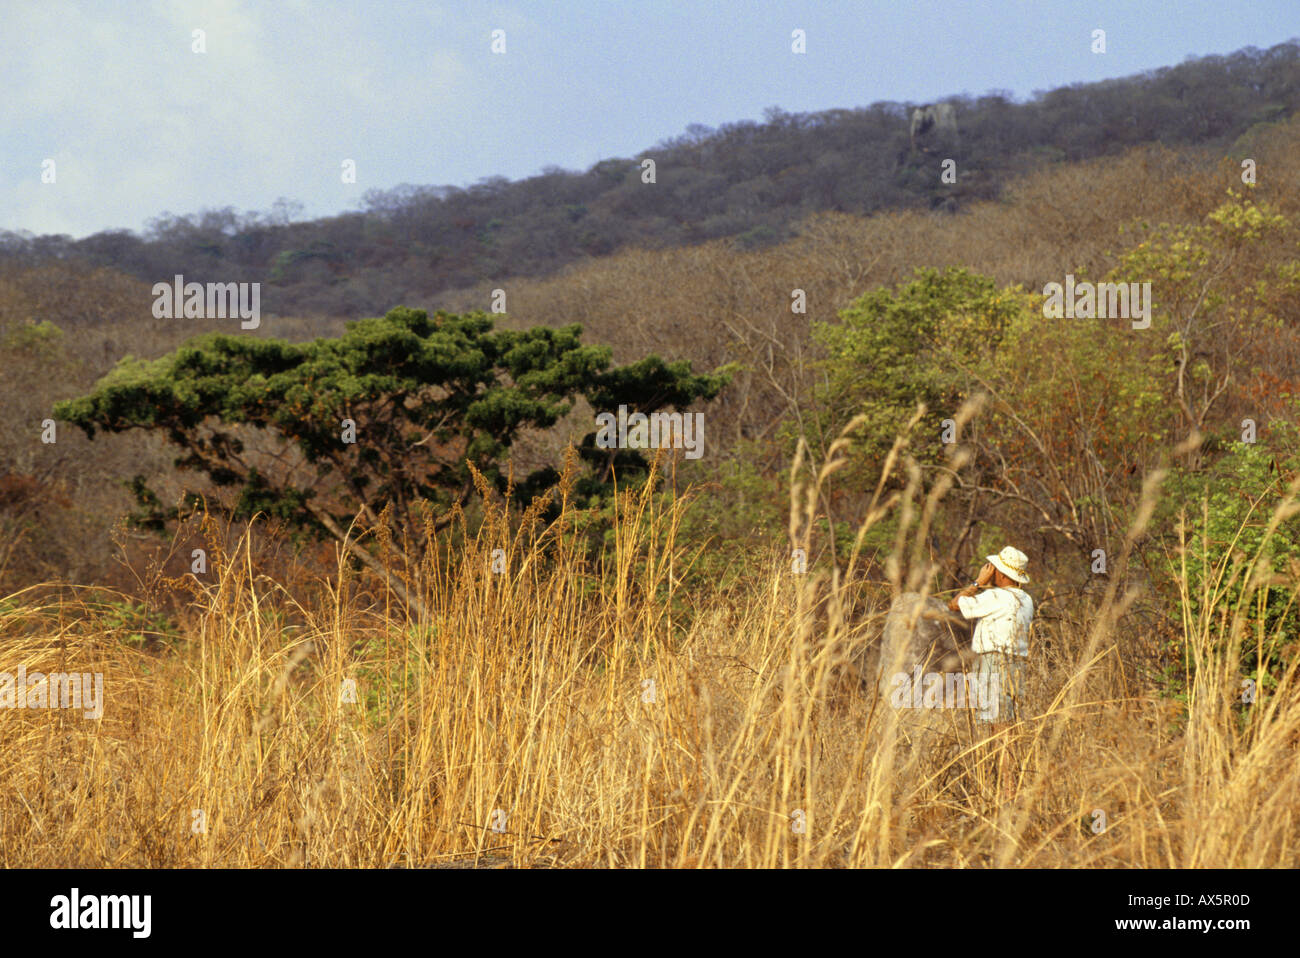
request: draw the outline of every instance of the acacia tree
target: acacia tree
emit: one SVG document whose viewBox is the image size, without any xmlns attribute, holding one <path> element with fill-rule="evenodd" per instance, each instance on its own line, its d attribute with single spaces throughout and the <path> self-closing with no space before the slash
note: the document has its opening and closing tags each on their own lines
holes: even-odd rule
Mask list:
<svg viewBox="0 0 1300 958">
<path fill-rule="evenodd" d="M 644 413 L 714 397 L 726 381 L 726 372 L 692 375 L 689 365 L 650 357 L 630 366 L 610 368 L 610 348 L 580 344 L 580 326 L 494 331 L 491 319 L 481 312 L 459 315 L 398 307 L 385 316 L 349 322 L 343 336 L 300 343 L 217 334 L 199 336 L 171 354 L 152 361 L 125 359 L 86 396 L 56 405 L 55 414 L 88 434 L 139 429 L 160 433 L 182 451 L 174 464 L 236 494 L 215 506 L 234 520 L 265 513 L 309 534 L 337 539 L 405 596 L 399 584 L 344 533 L 356 515 L 377 523 L 382 510 L 401 528 L 413 529 L 422 509 L 431 506 L 439 529 L 472 494 L 475 469 L 503 492 L 507 482 L 503 458 L 522 430 L 549 428 L 571 409 L 575 396 L 584 394 L 598 410 L 621 403 Z M 166 508 L 141 475 L 131 482 L 141 508 L 134 521 L 157 530 L 178 516 L 179 507 Z M 639 452 L 588 449 L 582 457 L 590 462 L 619 455 L 619 467 L 646 469 Z M 517 486 L 524 497 L 535 495 L 559 476 L 549 467 L 529 475 Z M 585 482 L 589 493 L 600 489 L 599 476 Z M 197 503 L 199 494 L 187 490 L 185 504 Z"/>
</svg>

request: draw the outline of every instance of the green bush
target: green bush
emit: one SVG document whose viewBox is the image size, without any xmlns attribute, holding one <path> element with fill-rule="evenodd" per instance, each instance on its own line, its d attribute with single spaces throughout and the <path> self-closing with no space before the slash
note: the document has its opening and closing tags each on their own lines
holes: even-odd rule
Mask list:
<svg viewBox="0 0 1300 958">
<path fill-rule="evenodd" d="M 1240 661 L 1241 676 L 1255 679 L 1261 689 L 1270 688 L 1300 634 L 1300 605 L 1297 593 L 1300 576 L 1300 519 L 1284 518 L 1270 535 L 1269 527 L 1285 495 L 1289 477 L 1300 468 L 1300 445 L 1295 424 L 1281 420 L 1270 423 L 1257 443 L 1229 443 L 1226 453 L 1200 473 L 1177 472 L 1169 478 L 1171 501 L 1185 505 L 1187 524 L 1187 621 L 1191 630 L 1205 628 L 1221 642 L 1230 641 L 1230 624 L 1237 618 L 1244 624 Z M 1169 559 L 1165 569 L 1174 581 L 1182 574 L 1182 563 L 1176 554 Z"/>
</svg>

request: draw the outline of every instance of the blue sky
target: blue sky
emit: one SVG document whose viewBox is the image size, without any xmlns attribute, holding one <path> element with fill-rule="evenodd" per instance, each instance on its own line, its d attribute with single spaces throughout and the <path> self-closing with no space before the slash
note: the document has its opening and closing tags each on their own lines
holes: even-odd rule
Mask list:
<svg viewBox="0 0 1300 958">
<path fill-rule="evenodd" d="M 1294 0 L 1192 0 L 1097 2 L 1074 0 L 844 0 L 520 0 L 372 0 L 362 3 L 297 0 L 103 0 L 1 0 L 4 21 L 0 37 L 0 229 L 81 235 L 112 228 L 140 229 L 155 215 L 224 207 L 267 211 L 278 196 L 301 201 L 308 217 L 356 209 L 365 190 L 407 183 L 468 185 L 486 176 L 525 177 L 551 165 L 580 170 L 605 157 L 635 155 L 695 122 L 711 125 L 760 117 L 769 105 L 800 112 L 1006 90 L 1021 98 L 1055 86 L 1132 74 L 1197 56 L 1272 45 L 1300 34 L 1300 5 Z M 343 159 L 357 162 L 357 183 L 339 182 Z M 1106 30 L 1107 53 L 1091 53 L 1091 32 Z M 807 54 L 791 53 L 793 29 L 806 31 Z M 191 52 L 194 29 L 206 30 L 206 54 Z M 41 163 L 55 160 L 56 182 L 41 183 Z M 505 30 L 505 54 L 490 50 L 494 29 Z"/>
</svg>

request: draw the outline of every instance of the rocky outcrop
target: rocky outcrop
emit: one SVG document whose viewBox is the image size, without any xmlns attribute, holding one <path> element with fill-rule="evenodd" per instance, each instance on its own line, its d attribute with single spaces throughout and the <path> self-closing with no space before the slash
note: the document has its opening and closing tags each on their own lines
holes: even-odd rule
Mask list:
<svg viewBox="0 0 1300 958">
<path fill-rule="evenodd" d="M 879 634 L 869 639 L 854 657 L 854 666 L 865 685 L 874 684 L 886 692 L 891 686 L 891 679 L 895 672 L 912 673 L 918 666 L 924 672 L 962 671 L 974 659 L 971 652 L 972 624 L 951 611 L 937 598 L 927 597 L 922 604 L 920 593 L 906 592 L 894 598 Z"/>
</svg>

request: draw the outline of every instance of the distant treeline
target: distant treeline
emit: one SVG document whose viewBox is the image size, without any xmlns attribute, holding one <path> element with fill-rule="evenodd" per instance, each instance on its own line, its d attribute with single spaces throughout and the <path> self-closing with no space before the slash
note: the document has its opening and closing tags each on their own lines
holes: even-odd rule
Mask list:
<svg viewBox="0 0 1300 958">
<path fill-rule="evenodd" d="M 1226 148 L 1253 127 L 1289 118 L 1300 103 L 1300 42 L 1291 41 L 1262 51 L 1251 47 L 1228 56 L 1209 56 L 1132 77 L 1056 89 L 1019 104 L 1004 93 L 952 98 L 960 135 L 938 149 L 918 150 L 909 136 L 912 104 L 878 102 L 866 108 L 794 115 L 771 107 L 762 123 L 744 120 L 715 129 L 693 124 L 682 135 L 629 158 L 604 160 L 582 173 L 553 168 L 518 182 L 495 176 L 468 188 L 408 185 L 366 192 L 361 210 L 308 222 L 292 222 L 298 206 L 281 200 L 269 214 L 220 209 L 185 216 L 161 215 L 142 236 L 126 230 L 105 231 L 75 242 L 69 237 L 0 232 L 0 257 L 17 266 L 66 259 L 113 267 L 154 283 L 182 272 L 188 281 L 261 282 L 264 309 L 286 315 L 378 315 L 397 303 L 422 303 L 440 292 L 518 276 L 540 276 L 576 261 L 635 245 L 657 249 L 731 236 L 745 249 L 781 241 L 804 215 L 818 211 L 865 213 L 891 208 L 958 210 L 971 201 L 996 197 L 1010 180 L 1040 165 L 1116 153 L 1145 142 Z M 957 161 L 956 183 L 941 182 L 940 163 L 948 157 Z M 656 183 L 643 184 L 639 161 L 655 159 Z"/>
</svg>

